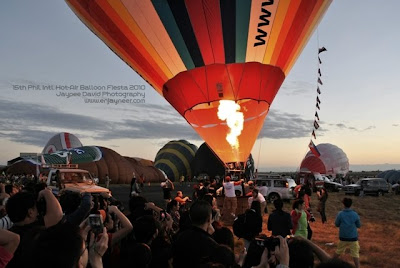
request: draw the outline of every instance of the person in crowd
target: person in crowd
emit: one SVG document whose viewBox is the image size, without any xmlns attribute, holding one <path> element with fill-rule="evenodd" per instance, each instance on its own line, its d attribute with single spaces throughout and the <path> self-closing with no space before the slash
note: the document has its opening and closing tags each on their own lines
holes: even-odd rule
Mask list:
<svg viewBox="0 0 400 268">
<path fill-rule="evenodd" d="M 200 265 L 204 265 L 208 262 L 222 263 L 224 261 L 215 253 L 220 246 L 212 237 L 210 233 L 213 233 L 212 222 L 212 207 L 207 201 L 199 200 L 192 204 L 189 213 L 192 224 L 191 228 L 187 229 L 179 234 L 173 246 L 173 268 L 188 267 L 199 267 Z"/>
<path fill-rule="evenodd" d="M 177 192 L 176 196 L 174 200 L 176 200 L 179 204 L 181 206 L 185 206 L 187 202 L 188 202 L 192 201 L 186 196 L 187 197 L 183 197 L 183 195 L 182 191 L 177 191 Z"/>
<path fill-rule="evenodd" d="M 178 233 L 179 229 L 180 214 L 179 209 L 180 205 L 179 204 L 176 200 L 172 200 L 167 206 L 167 211 L 171 216 L 173 221 L 172 230 L 174 234 Z"/>
<path fill-rule="evenodd" d="M 166 181 L 161 183 L 161 185 L 163 192 L 163 197 L 165 204 L 164 203 L 165 207 L 163 208 L 166 208 L 168 204 L 172 199 L 171 194 L 171 190 L 172 192 L 175 188 L 174 183 L 170 180 L 167 177 Z"/>
<path fill-rule="evenodd" d="M 236 217 L 235 213 L 236 213 L 237 204 L 237 200 L 235 192 L 235 185 L 240 185 L 242 182 L 242 180 L 234 182 L 232 181 L 230 176 L 226 176 L 225 178 L 225 182 L 223 184 L 225 195 L 224 199 L 222 217 L 227 220 L 227 217 L 231 216 L 234 218 Z"/>
<path fill-rule="evenodd" d="M 34 241 L 35 246 L 33 250 L 33 256 L 29 267 L 36 267 L 47 268 L 58 267 L 62 268 L 79 267 L 85 268 L 90 262 L 90 267 L 95 268 L 103 268 L 103 257 L 108 247 L 108 238 L 105 227 L 102 232 L 96 236 L 91 230 L 91 228 L 85 220 L 80 227 L 71 224 L 67 222 L 63 223 L 59 223 L 41 232 L 37 239 Z"/>
<path fill-rule="evenodd" d="M 325 211 L 326 207 L 326 202 L 328 198 L 328 194 L 325 188 L 323 187 L 317 191 L 317 195 L 319 202 L 317 209 L 318 212 L 320 213 L 322 222 L 323 224 L 326 223 L 327 220 Z"/>
<path fill-rule="evenodd" d="M 236 236 L 244 239 L 245 247 L 247 251 L 252 240 L 258 235 L 262 232 L 262 221 L 260 205 L 259 201 L 253 201 L 251 209 L 246 210 L 245 213 L 238 215 L 233 224 L 233 231 Z"/>
<path fill-rule="evenodd" d="M 287 237 L 286 236 L 291 234 L 291 230 L 293 227 L 291 215 L 287 212 L 283 211 L 283 201 L 280 199 L 278 199 L 274 201 L 274 205 L 275 209 L 270 215 L 268 218 L 268 230 L 271 231 L 273 236 L 277 236 L 279 235 L 283 237 Z"/>
<path fill-rule="evenodd" d="M 266 186 L 266 182 L 264 182 L 266 181 L 262 182 L 262 187 L 261 185 L 258 189 L 262 196 L 263 196 L 265 200 L 267 200 L 268 192 L 268 187 Z M 264 212 L 266 214 L 268 214 L 268 209 L 266 204 Z"/>
<path fill-rule="evenodd" d="M 59 203 L 49 188 L 40 191 L 37 200 L 32 193 L 22 192 L 16 194 L 9 199 L 6 205 L 7 212 L 11 220 L 14 224 L 10 230 L 20 236 L 20 243 L 15 253 L 13 258 L 8 265 L 8 267 L 29 267 L 29 262 L 32 258 L 31 254 L 33 251 L 35 238 L 39 235 L 40 232 L 53 226 L 60 222 L 63 217 L 63 213 Z M 41 203 L 43 199 L 46 205 L 45 213 L 42 219 L 38 219 L 39 214 L 36 200 Z"/>
<path fill-rule="evenodd" d="M 63 192 L 60 197 L 60 204 L 64 213 L 65 213 L 65 217 L 66 221 L 77 226 L 79 226 L 81 222 L 85 220 L 89 213 L 91 208 L 92 200 L 92 195 L 89 193 L 84 193 L 81 197 L 81 194 L 76 192 Z"/>
<path fill-rule="evenodd" d="M 105 177 L 105 186 L 108 190 L 109 188 L 109 187 L 111 180 L 108 174 L 106 174 Z"/>
<path fill-rule="evenodd" d="M 252 192 L 252 196 L 248 198 L 248 200 L 249 208 L 250 208 L 253 201 L 258 201 L 260 203 L 261 209 L 261 216 L 263 216 L 265 211 L 266 203 L 266 201 L 264 197 L 261 193 L 259 193 L 258 189 L 253 189 Z"/>
<path fill-rule="evenodd" d="M 358 240 L 358 233 L 357 229 L 361 227 L 361 223 L 359 215 L 355 211 L 351 209 L 352 203 L 352 198 L 344 198 L 342 202 L 344 206 L 344 209 L 338 213 L 335 222 L 335 226 L 339 228 L 339 243 L 336 251 L 334 255 L 335 258 L 339 257 L 348 247 L 350 250 L 350 254 L 352 257 L 356 268 L 360 267 L 359 254 L 360 247 Z"/>
<path fill-rule="evenodd" d="M 295 200 L 292 207 L 291 216 L 293 225 L 293 229 L 292 233 L 296 236 L 301 236 L 307 238 L 308 236 L 308 229 L 307 231 L 308 220 L 310 220 L 311 216 L 307 210 L 305 210 L 305 207 L 304 200 L 300 199 L 296 199 L 298 200 Z"/>
<path fill-rule="evenodd" d="M 13 257 L 13 255 L 17 248 L 20 242 L 20 237 L 19 235 L 4 229 L 0 229 L 0 268 L 5 268 L 9 262 Z"/>
<path fill-rule="evenodd" d="M 304 210 L 308 212 L 310 214 L 310 218 L 307 222 L 307 237 L 310 241 L 313 233 L 310 225 L 310 222 L 315 222 L 315 218 L 313 215 L 311 207 L 311 199 L 312 191 L 310 185 L 311 184 L 306 183 L 308 184 L 303 185 L 300 191 L 299 192 L 299 196 L 298 198 L 303 200 L 304 202 Z"/>
<path fill-rule="evenodd" d="M 138 196 L 141 192 L 140 187 L 136 178 L 135 172 L 133 172 L 133 178 L 131 180 L 130 189 L 130 193 L 129 197 L 134 196 Z"/>
<path fill-rule="evenodd" d="M 220 210 L 218 207 L 216 198 L 214 197 L 210 194 L 206 194 L 203 198 L 203 200 L 207 201 L 212 207 L 212 211 L 213 219 L 214 223 L 219 222 L 221 217 Z"/>
</svg>

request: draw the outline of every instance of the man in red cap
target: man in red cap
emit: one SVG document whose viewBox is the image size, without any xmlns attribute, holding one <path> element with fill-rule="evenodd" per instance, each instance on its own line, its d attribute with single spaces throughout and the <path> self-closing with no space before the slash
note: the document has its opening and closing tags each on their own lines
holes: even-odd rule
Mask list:
<svg viewBox="0 0 400 268">
<path fill-rule="evenodd" d="M 234 218 L 236 217 L 235 214 L 237 206 L 237 200 L 235 192 L 235 185 L 239 185 L 243 182 L 242 178 L 240 181 L 232 182 L 230 176 L 226 176 L 223 184 L 225 195 L 223 206 L 223 218 L 225 218 L 225 220 L 228 215 L 230 215 Z"/>
</svg>

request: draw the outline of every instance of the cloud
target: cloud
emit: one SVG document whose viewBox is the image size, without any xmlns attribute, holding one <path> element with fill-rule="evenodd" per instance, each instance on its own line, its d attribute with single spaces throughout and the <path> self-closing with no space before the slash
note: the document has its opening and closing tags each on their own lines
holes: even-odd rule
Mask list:
<svg viewBox="0 0 400 268">
<path fill-rule="evenodd" d="M 16 101 L 0 100 L 0 126 L 1 124 L 0 138 L 10 140 L 15 142 L 43 147 L 52 136 L 63 131 L 72 133 L 80 138 L 89 137 L 101 142 L 122 139 L 152 139 L 156 141 L 176 139 L 184 139 L 196 141 L 201 141 L 200 137 L 178 113 L 171 106 L 151 104 L 140 105 L 127 109 L 118 108 L 112 109 L 119 118 L 115 120 L 80 114 L 67 113 L 55 108 L 37 104 L 33 105 Z M 305 137 L 310 135 L 312 130 L 312 120 L 305 120 L 296 114 L 284 113 L 275 110 L 271 110 L 260 133 L 260 137 L 265 137 L 276 139 Z"/>
<path fill-rule="evenodd" d="M 396 127 L 400 126 L 399 124 L 392 124 L 392 126 Z"/>
<path fill-rule="evenodd" d="M 316 84 L 314 85 L 308 82 L 302 81 L 285 81 L 283 85 L 281 87 L 280 92 L 284 92 L 285 95 L 290 96 L 308 95 L 313 92 L 314 87 L 316 93 Z"/>
<path fill-rule="evenodd" d="M 341 123 L 337 123 L 335 124 L 327 124 L 330 126 L 336 127 L 340 129 L 344 129 L 360 132 L 367 131 L 373 129 L 374 129 L 377 127 L 373 125 L 367 127 L 363 129 L 359 129 L 355 127 L 346 125 L 347 124 Z"/>
</svg>

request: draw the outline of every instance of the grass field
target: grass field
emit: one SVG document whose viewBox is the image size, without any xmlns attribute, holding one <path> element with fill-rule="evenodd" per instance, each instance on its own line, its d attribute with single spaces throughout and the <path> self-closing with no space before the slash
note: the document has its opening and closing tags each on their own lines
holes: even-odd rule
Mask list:
<svg viewBox="0 0 400 268">
<path fill-rule="evenodd" d="M 384 267 L 391 268 L 400 267 L 400 195 L 387 194 L 382 197 L 368 196 L 360 197 L 350 196 L 353 200 L 353 204 L 352 208 L 360 215 L 362 227 L 359 229 L 360 257 L 361 267 Z M 329 197 L 326 204 L 327 223 L 322 225 L 320 215 L 316 212 L 317 200 L 315 193 L 311 196 L 314 215 L 317 221 L 310 224 L 313 231 L 313 236 L 312 241 L 321 247 L 331 255 L 335 252 L 338 241 L 338 228 L 335 227 L 334 223 L 336 215 L 343 207 L 341 200 L 345 197 L 344 193 L 329 193 Z M 341 258 L 353 264 L 352 259 L 347 251 Z M 268 216 L 264 216 L 263 232 L 269 235 L 266 224 Z M 290 213 L 291 207 L 291 203 L 284 203 L 284 210 Z M 273 206 L 268 204 L 269 211 L 273 211 Z M 328 243 L 335 243 L 329 247 Z"/>
</svg>

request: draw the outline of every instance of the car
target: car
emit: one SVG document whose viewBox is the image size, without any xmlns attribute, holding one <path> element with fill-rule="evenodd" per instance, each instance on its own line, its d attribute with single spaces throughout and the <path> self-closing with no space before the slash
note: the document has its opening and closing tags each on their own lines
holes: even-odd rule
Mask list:
<svg viewBox="0 0 400 268">
<path fill-rule="evenodd" d="M 112 195 L 109 189 L 96 185 L 89 171 L 77 168 L 77 165 L 62 166 L 58 166 L 54 165 L 50 170 L 48 175 L 46 184 L 50 187 L 55 195 L 59 195 L 61 190 L 66 191 L 77 192 L 81 193 L 86 192 L 93 194 L 106 194 L 110 196 Z M 57 177 L 57 171 L 59 174 L 59 180 Z"/>
<path fill-rule="evenodd" d="M 268 202 L 273 203 L 273 201 L 277 199 L 281 199 L 286 200 L 295 199 L 295 196 L 294 189 L 297 185 L 293 179 L 289 177 L 272 177 L 260 175 L 259 174 L 255 182 L 256 186 L 262 186 L 263 182 L 265 182 L 265 183 L 268 188 L 267 196 Z"/>
<path fill-rule="evenodd" d="M 365 194 L 373 194 L 379 196 L 381 196 L 385 194 L 383 193 L 388 193 L 390 189 L 390 186 L 384 179 L 380 178 L 362 178 L 364 179 L 360 179 L 357 183 L 344 186 L 343 189 L 346 195 L 347 194 L 353 194 L 357 196 L 359 196 L 362 192 Z"/>
<path fill-rule="evenodd" d="M 335 182 L 331 180 L 327 177 L 323 175 L 320 176 L 315 178 L 315 185 L 316 189 L 322 188 L 323 187 L 328 191 L 338 192 L 339 191 L 342 189 L 343 185 L 339 183 Z"/>
</svg>

